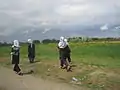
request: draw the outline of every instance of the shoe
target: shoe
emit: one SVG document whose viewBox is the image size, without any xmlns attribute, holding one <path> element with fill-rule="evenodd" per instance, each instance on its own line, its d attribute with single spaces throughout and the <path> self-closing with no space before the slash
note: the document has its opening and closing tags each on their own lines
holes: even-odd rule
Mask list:
<svg viewBox="0 0 120 90">
<path fill-rule="evenodd" d="M 59 67 L 62 69 L 63 69 L 63 66 Z"/>
<path fill-rule="evenodd" d="M 63 69 L 67 69 L 67 66 L 64 66 Z"/>
<path fill-rule="evenodd" d="M 30 73 L 34 73 L 34 71 L 32 70 L 30 70 Z"/>
<path fill-rule="evenodd" d="M 18 72 L 18 75 L 23 76 L 23 73 L 22 72 Z"/>
<path fill-rule="evenodd" d="M 19 73 L 15 71 L 15 74 L 17 74 Z"/>
<path fill-rule="evenodd" d="M 69 65 L 66 70 L 67 70 L 68 73 L 69 71 L 72 72 L 71 67 Z"/>
</svg>

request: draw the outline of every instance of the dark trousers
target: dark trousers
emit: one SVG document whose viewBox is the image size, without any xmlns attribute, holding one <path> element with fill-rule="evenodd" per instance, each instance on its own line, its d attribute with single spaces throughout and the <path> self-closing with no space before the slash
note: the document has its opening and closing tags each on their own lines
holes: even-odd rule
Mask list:
<svg viewBox="0 0 120 90">
<path fill-rule="evenodd" d="M 18 73 L 18 72 L 22 71 L 21 70 L 18 64 L 15 64 L 13 70 Z"/>
<path fill-rule="evenodd" d="M 68 53 L 64 55 L 63 56 L 60 52 L 59 54 L 60 54 L 59 60 L 60 58 L 60 64 L 62 68 L 64 64 L 65 65 L 69 65 L 68 64 L 69 61 L 70 64 L 71 60 L 70 53 Z M 68 60 L 68 62 L 66 61 Z"/>
<path fill-rule="evenodd" d="M 65 50 L 67 49 L 59 49 L 59 53 L 60 65 L 62 68 L 65 64 L 66 68 L 68 65 L 67 59 L 66 61 L 67 56 L 71 56 L 67 54 L 69 53 Z M 70 62 L 70 57 L 69 60 Z"/>
<path fill-rule="evenodd" d="M 67 59 L 66 61 L 66 56 L 64 55 L 60 55 L 59 60 L 60 58 L 60 66 L 62 67 L 65 66 L 63 65 L 68 66 Z"/>
<path fill-rule="evenodd" d="M 70 53 L 68 53 L 66 59 L 67 57 L 69 64 L 71 61 Z"/>
<path fill-rule="evenodd" d="M 63 65 L 68 66 L 68 64 L 66 60 L 67 59 L 61 59 L 60 62 L 61 67 L 65 66 Z"/>
<path fill-rule="evenodd" d="M 31 64 L 32 63 L 34 62 L 34 58 L 29 56 L 29 60 Z"/>
</svg>

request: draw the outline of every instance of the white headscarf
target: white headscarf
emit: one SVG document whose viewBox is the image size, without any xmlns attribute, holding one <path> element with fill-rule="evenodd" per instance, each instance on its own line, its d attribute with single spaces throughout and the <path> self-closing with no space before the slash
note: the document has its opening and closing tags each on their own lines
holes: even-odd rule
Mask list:
<svg viewBox="0 0 120 90">
<path fill-rule="evenodd" d="M 58 43 L 58 47 L 61 48 L 65 48 L 67 45 L 65 41 L 64 42 L 64 37 L 61 36 L 60 38 L 60 42 Z"/>
<path fill-rule="evenodd" d="M 65 41 L 68 46 L 69 44 L 67 39 L 66 39 L 63 40 Z"/>
<path fill-rule="evenodd" d="M 28 42 L 32 44 L 32 40 L 30 39 L 28 39 Z"/>
<path fill-rule="evenodd" d="M 13 46 L 20 47 L 19 45 L 19 41 L 18 40 L 14 40 L 13 44 L 14 42 Z"/>
<path fill-rule="evenodd" d="M 60 38 L 60 42 L 63 42 L 64 41 L 64 37 L 62 35 Z"/>
</svg>

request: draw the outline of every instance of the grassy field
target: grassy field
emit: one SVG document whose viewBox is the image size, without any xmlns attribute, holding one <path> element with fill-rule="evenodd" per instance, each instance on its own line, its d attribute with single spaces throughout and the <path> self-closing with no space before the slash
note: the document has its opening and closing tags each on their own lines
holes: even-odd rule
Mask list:
<svg viewBox="0 0 120 90">
<path fill-rule="evenodd" d="M 71 55 L 72 59 L 72 66 L 73 72 L 66 72 L 65 70 L 61 70 L 59 67 L 59 59 L 57 47 L 56 48 L 57 44 L 42 44 L 36 45 L 36 63 L 30 64 L 29 64 L 27 56 L 27 45 L 22 45 L 21 48 L 21 60 L 20 65 L 23 70 L 23 71 L 27 71 L 31 69 L 35 70 L 34 71 L 34 75 L 41 77 L 45 79 L 48 79 L 60 82 L 64 82 L 80 86 L 89 88 L 92 90 L 120 90 L 120 54 L 120 44 L 119 42 L 113 43 L 108 42 L 104 43 L 98 43 L 100 42 L 96 43 L 70 43 L 70 46 L 72 51 Z M 1 46 L 0 49 L 0 55 L 1 59 L 0 60 L 0 64 L 4 66 L 11 67 L 10 58 L 10 52 L 11 48 L 10 46 L 4 47 Z M 72 77 L 74 77 L 79 81 L 74 81 L 73 82 Z"/>
</svg>

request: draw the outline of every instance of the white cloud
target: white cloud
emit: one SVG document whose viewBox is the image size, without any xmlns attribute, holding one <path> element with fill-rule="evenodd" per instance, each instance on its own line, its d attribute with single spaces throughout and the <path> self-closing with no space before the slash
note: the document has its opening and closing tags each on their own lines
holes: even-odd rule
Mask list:
<svg viewBox="0 0 120 90">
<path fill-rule="evenodd" d="M 68 5 L 64 5 L 56 9 L 56 12 L 61 15 L 66 16 L 78 16 L 82 14 L 83 14 L 83 12 L 87 10 L 89 7 L 86 5 L 72 5 L 66 4 Z"/>
<path fill-rule="evenodd" d="M 106 24 L 100 27 L 101 32 L 102 31 L 105 31 L 109 29 L 108 26 L 108 24 Z"/>
<path fill-rule="evenodd" d="M 120 30 L 120 26 L 116 26 L 118 27 L 115 27 L 115 29 Z"/>
<path fill-rule="evenodd" d="M 120 23 L 120 0 L 79 0 L 0 0 L 0 26 L 4 26 L 5 27 L 5 31 L 0 34 L 7 35 L 9 35 L 15 32 L 20 28 L 24 28 L 26 26 L 35 27 L 33 26 L 38 27 L 44 26 L 51 25 L 56 27 L 57 25 L 66 24 L 66 23 L 70 25 L 75 24 L 84 25 L 88 25 L 103 24 L 107 22 L 108 24 L 111 23 L 115 24 L 116 23 Z M 25 32 L 26 34 L 27 32 L 27 31 Z M 22 30 L 24 31 L 24 29 Z"/>
<path fill-rule="evenodd" d="M 45 29 L 42 33 L 44 34 L 51 30 L 51 28 L 45 28 Z"/>
<path fill-rule="evenodd" d="M 112 28 L 112 31 L 118 33 L 120 33 L 120 26 L 115 26 L 117 27 Z"/>
<path fill-rule="evenodd" d="M 2 31 L 1 29 L 0 32 L 1 37 L 2 36 L 6 36 L 11 35 L 14 31 L 14 30 L 6 28 Z"/>
<path fill-rule="evenodd" d="M 43 26 L 49 25 L 50 23 L 46 21 L 44 21 L 40 24 Z"/>
<path fill-rule="evenodd" d="M 28 34 L 29 32 L 29 30 L 25 30 L 24 32 L 23 30 L 23 34 Z"/>
<path fill-rule="evenodd" d="M 35 31 L 35 29 L 32 29 L 28 30 L 24 30 L 22 33 L 26 35 Z"/>
</svg>

